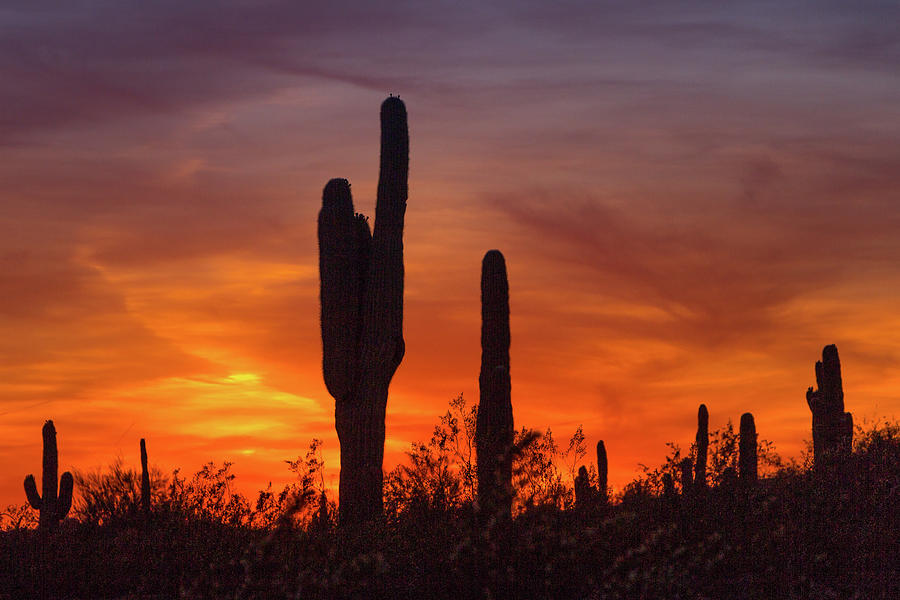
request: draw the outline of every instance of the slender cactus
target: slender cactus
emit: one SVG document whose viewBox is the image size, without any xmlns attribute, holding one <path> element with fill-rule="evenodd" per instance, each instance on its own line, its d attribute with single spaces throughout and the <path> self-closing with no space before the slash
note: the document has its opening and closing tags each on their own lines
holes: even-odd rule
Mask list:
<svg viewBox="0 0 900 600">
<path fill-rule="evenodd" d="M 318 507 L 312 520 L 311 526 L 315 530 L 322 531 L 327 530 L 330 526 L 330 522 L 327 496 L 324 490 L 319 494 L 318 503 Z"/>
<path fill-rule="evenodd" d="M 597 459 L 598 485 L 601 504 L 606 505 L 608 502 L 608 471 L 607 456 L 604 441 L 599 440 L 596 447 Z"/>
<path fill-rule="evenodd" d="M 482 352 L 481 369 L 479 377 L 480 395 L 475 431 L 479 506 L 485 515 L 496 515 L 502 518 L 510 518 L 512 497 L 511 471 L 512 467 L 513 417 L 509 368 L 509 350 L 510 342 L 508 282 L 504 256 L 497 250 L 491 250 L 485 254 L 482 265 L 481 291 L 482 309 L 482 327 L 481 334 Z"/>
<path fill-rule="evenodd" d="M 594 498 L 594 491 L 590 483 L 589 475 L 586 467 L 582 465 L 578 470 L 578 474 L 574 481 L 574 488 L 576 508 L 583 510 L 587 509 L 592 505 Z"/>
<path fill-rule="evenodd" d="M 719 483 L 722 490 L 731 493 L 736 489 L 736 484 L 738 477 L 734 467 L 730 466 L 724 469 Z"/>
<path fill-rule="evenodd" d="M 141 509 L 145 520 L 149 519 L 151 507 L 151 501 L 150 496 L 151 492 L 150 481 L 148 466 L 148 458 L 145 439 L 141 437 L 140 442 L 140 450 L 142 471 L 141 476 Z"/>
<path fill-rule="evenodd" d="M 840 362 L 836 345 L 824 346 L 822 361 L 817 362 L 815 368 L 818 389 L 808 388 L 806 395 L 807 401 L 812 414 L 812 429 L 815 465 L 820 466 L 830 457 L 837 458 L 849 454 L 852 447 L 853 424 L 851 412 L 844 412 L 844 403 Z"/>
<path fill-rule="evenodd" d="M 58 463 L 58 453 L 55 428 L 52 420 L 47 420 L 42 429 L 43 443 L 42 488 L 42 494 L 38 494 L 34 476 L 30 474 L 25 478 L 24 485 L 27 498 L 32 508 L 39 511 L 39 528 L 55 532 L 60 521 L 65 518 L 71 508 L 74 484 L 73 476 L 68 472 L 64 472 L 60 479 L 57 487 Z"/>
<path fill-rule="evenodd" d="M 757 458 L 757 434 L 754 419 L 752 413 L 745 413 L 741 416 L 740 425 L 739 450 L 739 477 L 742 482 L 749 484 L 757 480 L 758 467 Z"/>
<path fill-rule="evenodd" d="M 696 437 L 696 461 L 694 469 L 694 485 L 699 490 L 703 489 L 707 486 L 706 475 L 709 438 L 708 431 L 708 425 L 709 417 L 707 408 L 705 404 L 701 404 L 698 410 L 698 427 Z"/>
<path fill-rule="evenodd" d="M 673 477 L 670 473 L 665 473 L 662 475 L 663 491 L 663 498 L 669 501 L 673 501 L 676 495 Z"/>
<path fill-rule="evenodd" d="M 341 447 L 341 467 L 339 485 L 339 519 L 342 524 L 376 520 L 383 512 L 383 464 L 386 408 L 389 384 L 405 353 L 402 326 L 404 273 L 402 238 L 407 198 L 409 143 L 406 108 L 399 98 L 389 97 L 381 105 L 381 156 L 374 231 L 371 235 L 366 218 L 354 213 L 349 182 L 345 179 L 333 179 L 324 187 L 322 208 L 318 220 L 320 259 L 321 326 L 323 345 L 323 374 L 327 389 L 335 399 L 335 424 Z"/>
<path fill-rule="evenodd" d="M 693 491 L 693 467 L 690 458 L 684 458 L 679 464 L 681 485 L 683 494 L 687 495 Z"/>
</svg>

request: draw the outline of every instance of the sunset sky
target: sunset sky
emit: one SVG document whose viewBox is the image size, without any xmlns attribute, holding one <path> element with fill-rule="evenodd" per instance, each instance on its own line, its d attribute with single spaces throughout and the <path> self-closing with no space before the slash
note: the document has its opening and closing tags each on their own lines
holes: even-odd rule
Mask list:
<svg viewBox="0 0 900 600">
<path fill-rule="evenodd" d="M 551 428 L 561 443 L 582 423 L 590 446 L 605 439 L 613 487 L 630 482 L 641 464 L 661 463 L 667 440 L 690 446 L 699 402 L 708 404 L 712 430 L 750 410 L 760 432 L 783 456 L 798 456 L 811 432 L 805 392 L 824 344 L 839 345 L 847 408 L 858 422 L 900 417 L 900 7 L 897 2 L 493 2 L 252 2 L 4 1 L 0 18 L 0 507 L 25 501 L 21 480 L 30 472 L 40 477 L 41 425 L 52 418 L 59 432 L 60 470 L 103 468 L 118 456 L 139 469 L 138 440 L 146 437 L 151 463 L 192 473 L 209 460 L 232 460 L 240 489 L 246 493 L 290 479 L 284 460 L 303 454 L 313 436 L 324 440 L 327 478 L 336 485 L 339 463 L 331 399 L 322 383 L 316 221 L 323 185 L 334 176 L 351 180 L 357 210 L 373 217 L 378 163 L 379 103 L 391 92 L 406 101 L 410 127 L 410 190 L 406 223 L 405 358 L 394 379 L 388 403 L 386 469 L 398 464 L 410 442 L 425 439 L 453 396 L 476 401 L 480 348 L 479 264 L 486 249 L 499 248 L 507 259 L 510 286 L 512 395 L 516 427 Z"/>
</svg>

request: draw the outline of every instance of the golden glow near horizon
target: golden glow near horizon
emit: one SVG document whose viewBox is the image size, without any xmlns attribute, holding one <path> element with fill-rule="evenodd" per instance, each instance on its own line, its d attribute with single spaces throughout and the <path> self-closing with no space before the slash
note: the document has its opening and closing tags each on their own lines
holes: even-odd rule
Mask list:
<svg viewBox="0 0 900 600">
<path fill-rule="evenodd" d="M 151 376 L 128 381 L 130 359 L 110 370 L 123 380 L 84 380 L 84 390 L 72 389 L 77 400 L 67 401 L 53 385 L 8 380 L 2 387 L 9 396 L 29 389 L 33 398 L 56 394 L 46 405 L 23 406 L 7 415 L 3 431 L 17 446 L 16 460 L 29 472 L 39 471 L 40 425 L 44 418 L 55 418 L 60 438 L 61 465 L 85 469 L 107 464 L 118 454 L 136 462 L 137 438 L 147 437 L 153 463 L 190 472 L 209 460 L 233 460 L 239 489 L 249 494 L 271 482 L 289 480 L 283 461 L 302 455 L 312 437 L 323 438 L 329 485 L 335 486 L 340 456 L 332 422 L 332 403 L 321 384 L 316 285 L 305 284 L 305 303 L 285 307 L 270 290 L 312 278 L 309 268 L 259 262 L 252 268 L 241 258 L 229 269 L 226 258 L 216 257 L 196 281 L 175 271 L 176 288 L 158 273 L 105 267 L 102 278 L 120 294 L 129 319 L 139 322 L 147 339 L 158 339 L 184 359 L 194 373 L 165 377 Z M 850 311 L 830 340 L 787 341 L 775 347 L 781 355 L 770 356 L 761 348 L 689 348 L 652 330 L 679 326 L 679 316 L 657 306 L 620 300 L 591 304 L 589 291 L 572 293 L 561 312 L 553 313 L 559 295 L 542 290 L 544 274 L 531 278 L 515 251 L 508 253 L 512 300 L 512 372 L 516 427 L 551 428 L 561 444 L 582 423 L 590 446 L 604 438 L 610 455 L 610 482 L 618 489 L 637 474 L 637 463 L 658 464 L 666 454 L 665 441 L 690 445 L 698 403 L 709 405 L 713 430 L 748 409 L 755 413 L 760 434 L 788 456 L 797 456 L 809 434 L 810 417 L 802 394 L 814 381 L 812 366 L 824 342 L 838 341 L 843 362 L 847 405 L 860 423 L 896 411 L 899 374 L 890 365 L 859 354 L 857 347 L 885 338 L 885 354 L 900 334 L 900 319 L 891 314 L 892 301 L 871 296 L 866 310 Z M 392 386 L 387 425 L 386 469 L 401 461 L 411 441 L 425 440 L 450 399 L 462 391 L 469 402 L 475 402 L 479 349 L 478 252 L 470 251 L 466 294 L 450 282 L 431 298 L 417 290 L 424 284 L 410 276 L 406 331 L 408 354 Z M 84 360 L 116 360 L 132 343 L 111 333 L 100 338 L 109 346 L 51 364 L 59 383 L 83 370 Z M 782 308 L 788 320 L 823 320 L 848 306 L 838 294 L 826 299 L 807 298 Z M 18 484 L 11 476 L 3 489 L 7 503 L 20 502 Z M 256 304 L 286 308 L 288 315 L 260 311 Z M 625 323 L 627 333 L 608 334 L 615 323 Z M 424 273 L 412 256 L 408 271 Z M 299 340 L 279 327 L 295 325 Z M 80 323 L 70 335 L 84 336 Z M 221 290 L 236 296 L 225 303 Z M 449 309 L 435 310 L 442 298 Z"/>
</svg>

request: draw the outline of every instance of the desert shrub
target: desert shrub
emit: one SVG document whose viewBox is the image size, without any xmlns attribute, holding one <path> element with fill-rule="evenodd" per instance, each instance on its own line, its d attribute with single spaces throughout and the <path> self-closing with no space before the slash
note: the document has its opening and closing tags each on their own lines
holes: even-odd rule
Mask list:
<svg viewBox="0 0 900 600">
<path fill-rule="evenodd" d="M 412 446 L 409 462 L 386 479 L 386 520 L 365 528 L 332 527 L 334 506 L 326 501 L 324 526 L 319 518 L 325 478 L 319 441 L 314 439 L 305 455 L 286 463 L 297 479 L 279 493 L 264 489 L 253 505 L 234 492 L 230 465 L 209 463 L 190 478 L 175 473 L 160 493 L 158 513 L 151 528 L 111 527 L 115 518 L 67 527 L 50 537 L 23 527 L 29 511 L 14 506 L 3 519 L 18 518 L 21 525 L 0 531 L 0 597 L 58 597 L 307 598 L 382 597 L 474 598 L 491 597 L 548 598 L 900 598 L 895 565 L 900 516 L 896 509 L 900 484 L 900 426 L 887 422 L 857 428 L 852 456 L 828 469 L 809 469 L 802 462 L 781 463 L 773 457 L 771 473 L 752 486 L 720 486 L 721 474 L 736 461 L 736 437 L 729 425 L 714 434 L 710 487 L 701 493 L 659 498 L 659 480 L 685 456 L 674 443 L 660 466 L 646 470 L 610 505 L 596 511 L 571 510 L 569 481 L 583 442 L 576 434 L 562 453 L 549 433 L 519 430 L 513 451 L 519 508 L 511 521 L 476 519 L 462 461 L 472 437 L 466 433 L 465 416 L 474 413 L 458 401 L 441 418 L 429 442 Z M 129 514 L 134 495 L 133 476 L 111 468 L 106 494 L 119 490 L 126 497 L 110 515 Z"/>
<path fill-rule="evenodd" d="M 181 476 L 179 469 L 175 470 L 157 510 L 158 512 L 190 521 L 218 523 L 236 526 L 248 523 L 251 513 L 250 504 L 245 497 L 233 490 L 232 483 L 236 476 L 230 472 L 231 463 L 226 461 L 220 467 L 211 461 L 206 464 L 189 479 Z"/>
<path fill-rule="evenodd" d="M 38 516 L 27 502 L 22 504 L 9 504 L 4 510 L 0 511 L 0 531 L 16 531 L 26 529 L 33 529 L 37 527 L 38 523 Z"/>
<path fill-rule="evenodd" d="M 315 523 L 320 527 L 329 525 L 334 522 L 336 511 L 335 503 L 328 499 L 325 484 L 325 463 L 322 453 L 322 440 L 313 437 L 305 455 L 294 460 L 286 460 L 287 468 L 296 476 L 296 481 L 286 485 L 277 493 L 272 491 L 271 482 L 266 489 L 259 492 L 249 520 L 253 526 L 266 529 L 278 526 L 305 527 Z"/>
<path fill-rule="evenodd" d="M 398 465 L 385 477 L 385 508 L 388 518 L 395 521 L 403 515 L 427 516 L 436 513 L 454 512 L 474 500 L 477 484 L 474 457 L 474 437 L 476 413 L 475 407 L 468 408 L 462 396 L 452 399 L 448 411 L 440 417 L 429 441 L 413 443 L 406 454 L 409 461 L 408 465 Z"/>
<path fill-rule="evenodd" d="M 524 427 L 514 436 L 513 486 L 515 494 L 514 501 L 514 512 L 516 513 L 542 506 L 564 509 L 572 506 L 574 502 L 573 491 L 567 486 L 560 466 L 560 453 L 550 428 L 542 434 Z"/>
<path fill-rule="evenodd" d="M 83 523 L 97 525 L 114 525 L 133 524 L 138 521 L 141 509 L 141 476 L 139 472 L 125 467 L 123 459 L 119 457 L 104 471 L 99 469 L 85 472 L 76 470 L 74 474 L 76 499 L 73 508 L 73 516 Z M 168 478 L 157 467 L 150 468 L 151 493 L 151 506 L 157 506 L 163 501 L 168 483 Z"/>
</svg>

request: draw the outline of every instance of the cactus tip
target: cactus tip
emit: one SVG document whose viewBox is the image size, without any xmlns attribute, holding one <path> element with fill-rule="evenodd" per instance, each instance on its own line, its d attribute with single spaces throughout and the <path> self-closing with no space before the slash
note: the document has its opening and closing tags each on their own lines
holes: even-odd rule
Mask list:
<svg viewBox="0 0 900 600">
<path fill-rule="evenodd" d="M 388 98 L 384 100 L 381 106 L 381 111 L 384 116 L 390 114 L 405 117 L 406 111 L 405 105 L 399 96 L 394 96 L 392 93 Z"/>
</svg>

